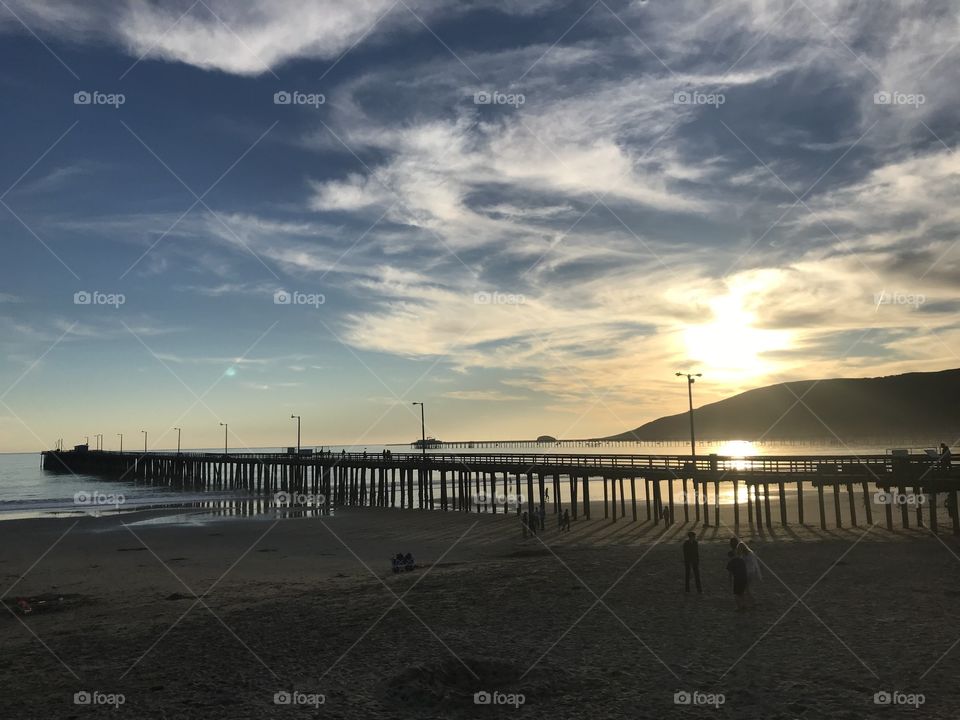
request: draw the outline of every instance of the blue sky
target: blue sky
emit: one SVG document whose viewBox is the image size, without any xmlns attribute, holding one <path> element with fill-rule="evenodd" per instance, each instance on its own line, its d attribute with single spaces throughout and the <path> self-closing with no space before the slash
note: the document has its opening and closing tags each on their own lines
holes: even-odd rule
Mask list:
<svg viewBox="0 0 960 720">
<path fill-rule="evenodd" d="M 102 431 L 108 447 L 147 428 L 154 446 L 170 447 L 178 424 L 189 446 L 216 446 L 225 420 L 238 447 L 290 443 L 292 411 L 303 415 L 305 443 L 409 441 L 420 431 L 413 399 L 428 402 L 428 432 L 444 439 L 603 436 L 685 408 L 685 389 L 672 373 L 700 369 L 699 402 L 782 380 L 943 369 L 960 365 L 956 125 L 958 8 L 948 3 L 766 2 L 459 2 L 367 0 L 363 2 L 87 2 L 6 0 L 0 7 L 0 223 L 6 260 L 0 270 L 0 450 L 32 450 Z"/>
</svg>

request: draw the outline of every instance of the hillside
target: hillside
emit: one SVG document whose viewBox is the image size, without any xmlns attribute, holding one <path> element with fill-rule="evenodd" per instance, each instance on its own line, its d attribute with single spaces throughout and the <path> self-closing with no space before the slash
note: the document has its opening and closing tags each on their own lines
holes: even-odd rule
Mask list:
<svg viewBox="0 0 960 720">
<path fill-rule="evenodd" d="M 953 442 L 960 438 L 960 368 L 938 372 L 916 373 L 866 379 L 831 379 L 791 382 L 755 389 L 694 409 L 697 436 L 704 439 L 793 440 L 841 437 L 845 442 L 863 438 L 882 438 L 943 437 L 944 441 Z M 617 440 L 680 440 L 689 438 L 688 412 L 683 412 L 655 420 L 630 431 L 604 439 Z"/>
</svg>

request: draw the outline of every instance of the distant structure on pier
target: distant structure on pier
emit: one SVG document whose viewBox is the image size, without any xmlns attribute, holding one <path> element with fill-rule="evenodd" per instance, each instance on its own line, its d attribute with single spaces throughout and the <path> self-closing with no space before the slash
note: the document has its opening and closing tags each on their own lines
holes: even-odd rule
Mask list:
<svg viewBox="0 0 960 720">
<path fill-rule="evenodd" d="M 412 443 L 412 447 L 419 450 L 422 449 L 437 449 L 443 447 L 443 442 L 433 437 L 428 437 L 424 439 L 417 440 Z"/>
</svg>

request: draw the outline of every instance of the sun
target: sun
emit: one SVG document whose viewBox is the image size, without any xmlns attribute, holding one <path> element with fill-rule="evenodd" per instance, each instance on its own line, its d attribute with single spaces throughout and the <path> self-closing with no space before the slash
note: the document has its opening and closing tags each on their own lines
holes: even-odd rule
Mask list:
<svg viewBox="0 0 960 720">
<path fill-rule="evenodd" d="M 769 374 L 774 368 L 774 364 L 766 354 L 791 348 L 791 337 L 788 331 L 756 327 L 757 316 L 745 306 L 747 290 L 742 289 L 714 299 L 709 302 L 712 320 L 703 324 L 689 325 L 683 331 L 683 341 L 689 362 L 709 373 L 713 378 L 731 381 L 744 381 Z"/>
</svg>

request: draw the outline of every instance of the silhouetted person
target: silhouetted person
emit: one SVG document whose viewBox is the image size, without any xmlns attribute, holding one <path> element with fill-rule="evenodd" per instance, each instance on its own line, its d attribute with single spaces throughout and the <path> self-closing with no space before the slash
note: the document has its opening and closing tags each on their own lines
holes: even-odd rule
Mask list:
<svg viewBox="0 0 960 720">
<path fill-rule="evenodd" d="M 727 569 L 733 580 L 733 591 L 738 612 L 746 609 L 745 595 L 748 583 L 747 565 L 739 551 L 739 545 L 738 550 L 731 559 L 727 562 Z"/>
<path fill-rule="evenodd" d="M 688 538 L 683 544 L 683 554 L 685 570 L 685 591 L 690 593 L 690 580 L 691 572 L 694 576 L 698 593 L 702 593 L 701 581 L 699 571 L 699 558 L 698 545 L 695 532 L 690 531 L 687 536 Z"/>
<path fill-rule="evenodd" d="M 562 529 L 569 532 L 571 527 L 570 522 L 570 518 L 569 509 L 565 509 L 563 513 Z"/>
</svg>

